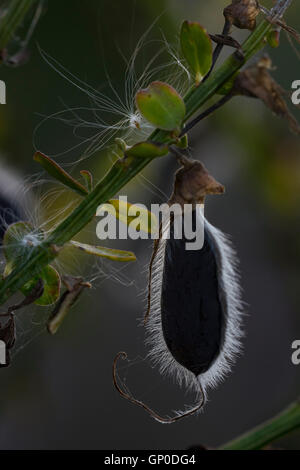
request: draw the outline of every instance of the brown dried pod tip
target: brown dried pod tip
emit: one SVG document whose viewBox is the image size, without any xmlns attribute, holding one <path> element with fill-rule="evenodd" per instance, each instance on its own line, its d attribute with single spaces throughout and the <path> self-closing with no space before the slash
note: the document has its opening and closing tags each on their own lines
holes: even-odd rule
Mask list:
<svg viewBox="0 0 300 470">
<path fill-rule="evenodd" d="M 220 194 L 224 193 L 225 189 L 223 185 L 216 181 L 214 177 L 210 175 L 208 171 L 200 161 L 191 160 L 181 157 L 180 164 L 181 162 L 183 166 L 176 172 L 173 193 L 168 204 L 195 204 L 204 203 L 205 196 L 209 194 Z"/>
<path fill-rule="evenodd" d="M 242 29 L 247 29 L 251 30 L 255 29 L 256 25 L 256 18 L 260 12 L 259 4 L 257 0 L 232 0 L 232 4 L 228 6 L 224 9 L 224 15 L 227 21 L 228 21 L 235 26 Z"/>
</svg>

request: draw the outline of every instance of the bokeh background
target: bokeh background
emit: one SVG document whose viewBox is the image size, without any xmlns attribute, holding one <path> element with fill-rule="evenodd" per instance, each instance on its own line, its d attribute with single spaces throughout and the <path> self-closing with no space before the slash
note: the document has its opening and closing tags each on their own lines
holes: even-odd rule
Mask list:
<svg viewBox="0 0 300 470">
<path fill-rule="evenodd" d="M 138 260 L 134 265 L 122 266 L 109 263 L 95 265 L 93 259 L 69 257 L 65 262 L 88 278 L 95 277 L 92 290 L 83 296 L 55 337 L 49 337 L 42 326 L 47 313 L 32 308 L 20 313 L 18 324 L 19 338 L 12 367 L 0 371 L 0 449 L 183 449 L 201 444 L 217 446 L 271 417 L 299 395 L 300 368 L 291 364 L 292 342 L 300 338 L 299 289 L 300 239 L 300 140 L 289 132 L 287 124 L 275 117 L 256 100 L 236 99 L 193 130 L 190 142 L 193 156 L 202 160 L 214 176 L 226 186 L 226 195 L 207 200 L 206 214 L 209 221 L 231 235 L 239 255 L 246 308 L 244 353 L 235 366 L 234 371 L 218 389 L 210 393 L 210 400 L 203 414 L 170 426 L 162 426 L 154 421 L 140 409 L 121 399 L 112 386 L 111 363 L 117 351 L 126 350 L 131 361 L 120 365 L 119 373 L 135 395 L 164 414 L 194 400 L 151 367 L 146 359 L 143 328 L 140 324 L 145 305 L 146 269 L 151 253 L 151 241 L 117 242 L 114 246 L 135 251 Z M 31 56 L 26 64 L 18 68 L 0 67 L 0 78 L 7 83 L 7 104 L 0 107 L 0 168 L 8 168 L 27 185 L 40 170 L 31 158 L 36 147 L 57 158 L 60 163 L 67 164 L 81 157 L 84 147 L 74 148 L 80 141 L 71 127 L 51 118 L 37 129 L 43 118 L 68 107 L 94 106 L 87 96 L 53 70 L 42 57 L 39 47 L 66 67 L 71 73 L 113 98 L 113 91 L 107 84 L 108 74 L 120 99 L 124 100 L 125 65 L 124 56 L 129 59 L 142 35 L 149 29 L 145 47 L 138 56 L 136 66 L 142 69 L 161 46 L 164 38 L 177 48 L 179 26 L 184 19 L 200 21 L 211 32 L 220 32 L 223 25 L 222 10 L 228 1 L 171 0 L 115 1 L 101 0 L 50 0 L 30 44 Z M 122 191 L 132 202 L 157 203 L 165 201 L 171 191 L 176 162 L 169 156 L 154 163 Z M 280 49 L 267 51 L 273 59 L 275 77 L 285 89 L 290 90 L 292 81 L 300 78 L 299 58 L 283 34 Z M 92 169 L 97 180 L 109 167 L 111 159 L 109 152 L 99 152 L 83 163 L 84 169 Z M 300 449 L 300 433 L 295 433 L 276 444 L 288 449 Z M 295 1 L 287 17 L 289 24 L 299 29 L 300 5 Z M 58 197 L 53 206 L 43 208 L 47 219 L 47 210 L 58 211 L 74 196 Z M 37 204 L 52 186 L 47 183 L 36 191 Z M 95 236 L 95 223 L 89 227 L 87 237 Z M 162 64 L 170 59 L 166 51 L 159 58 Z M 235 30 L 235 37 L 242 39 L 246 34 Z M 75 176 L 83 166 L 76 165 L 73 169 Z"/>
</svg>

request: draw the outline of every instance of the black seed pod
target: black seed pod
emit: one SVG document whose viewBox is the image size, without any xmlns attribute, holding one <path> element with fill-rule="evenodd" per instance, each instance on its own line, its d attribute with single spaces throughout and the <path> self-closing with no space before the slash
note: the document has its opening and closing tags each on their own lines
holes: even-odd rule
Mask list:
<svg viewBox="0 0 300 470">
<path fill-rule="evenodd" d="M 166 241 L 165 252 L 165 259 L 161 295 L 161 314 L 163 334 L 168 349 L 177 362 L 197 376 L 207 371 L 219 354 L 222 343 L 222 332 L 225 326 L 224 314 L 219 297 L 219 287 L 217 273 L 217 264 L 212 240 L 207 230 L 205 230 L 204 246 L 200 249 L 195 251 L 186 250 L 187 239 L 174 239 L 174 229 L 172 225 L 170 239 Z M 194 210 L 193 217 L 197 216 Z"/>
<path fill-rule="evenodd" d="M 233 362 L 240 349 L 242 306 L 236 255 L 230 243 L 223 233 L 208 223 L 198 205 L 204 203 L 206 195 L 223 193 L 224 189 L 207 171 L 200 162 L 181 158 L 182 168 L 176 173 L 174 190 L 168 205 L 179 204 L 183 209 L 186 204 L 191 204 L 193 225 L 197 226 L 196 222 L 198 218 L 204 230 L 204 245 L 196 250 L 188 250 L 186 237 L 179 239 L 175 236 L 175 218 L 162 223 L 160 237 L 156 243 L 149 270 L 148 308 L 145 319 L 147 334 L 147 342 L 150 347 L 149 358 L 159 367 L 162 374 L 168 374 L 176 378 L 179 383 L 196 390 L 198 404 L 189 410 L 177 413 L 174 418 L 162 418 L 144 404 L 122 390 L 117 383 L 115 369 L 118 357 L 126 357 L 125 353 L 118 354 L 114 364 L 114 382 L 122 396 L 142 407 L 161 423 L 171 423 L 199 411 L 205 402 L 207 388 L 216 386 L 230 370 Z M 170 237 L 164 237 L 167 231 Z"/>
</svg>

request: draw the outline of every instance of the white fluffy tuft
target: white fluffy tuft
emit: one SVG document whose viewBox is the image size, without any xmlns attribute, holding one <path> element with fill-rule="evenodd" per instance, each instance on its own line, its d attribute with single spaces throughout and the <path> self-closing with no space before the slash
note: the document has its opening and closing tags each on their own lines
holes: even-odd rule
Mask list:
<svg viewBox="0 0 300 470">
<path fill-rule="evenodd" d="M 214 244 L 218 271 L 219 295 L 225 317 L 223 332 L 223 343 L 219 354 L 207 372 L 198 376 L 199 384 L 195 379 L 194 374 L 179 364 L 173 357 L 168 349 L 163 336 L 161 321 L 161 294 L 166 240 L 160 240 L 159 248 L 153 266 L 151 289 L 151 306 L 149 318 L 146 326 L 147 334 L 146 344 L 151 348 L 148 355 L 153 364 L 158 366 L 161 374 L 169 375 L 180 385 L 199 392 L 200 383 L 206 398 L 208 388 L 216 387 L 231 370 L 232 366 L 241 350 L 241 339 L 243 335 L 241 325 L 243 314 L 243 304 L 241 298 L 241 289 L 239 280 L 237 256 L 227 236 L 210 224 L 205 219 L 205 228 Z"/>
</svg>

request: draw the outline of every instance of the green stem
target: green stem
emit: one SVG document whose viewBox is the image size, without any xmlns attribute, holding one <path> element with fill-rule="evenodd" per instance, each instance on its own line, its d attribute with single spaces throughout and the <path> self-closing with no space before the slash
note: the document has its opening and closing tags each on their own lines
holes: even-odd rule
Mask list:
<svg viewBox="0 0 300 470">
<path fill-rule="evenodd" d="M 0 285 L 0 304 L 4 303 L 7 299 L 17 291 L 43 267 L 51 262 L 57 255 L 57 247 L 61 247 L 85 227 L 93 218 L 99 205 L 110 199 L 128 182 L 153 160 L 149 159 L 129 159 L 117 161 L 95 188 L 81 203 L 49 236 L 41 245 L 33 250 L 30 256 L 19 265 Z M 244 64 L 236 58 L 236 54 L 232 54 L 222 65 L 203 85 L 193 89 L 185 96 L 186 110 L 186 120 L 194 114 L 229 78 Z M 245 61 L 254 55 L 265 43 L 265 37 L 272 26 L 266 21 L 262 22 L 246 41 L 243 46 Z M 170 135 L 157 129 L 149 138 L 155 142 L 170 142 Z"/>
<path fill-rule="evenodd" d="M 264 39 L 272 26 L 266 21 L 260 22 L 260 24 L 244 43 L 242 48 L 244 56 L 244 61 L 241 61 L 236 53 L 232 54 L 215 73 L 212 74 L 209 79 L 200 86 L 188 93 L 185 99 L 187 108 L 186 119 L 188 119 L 209 99 L 215 94 L 222 84 L 226 83 L 244 64 L 246 62 L 262 48 L 264 44 Z"/>
<path fill-rule="evenodd" d="M 11 40 L 19 27 L 23 21 L 29 11 L 39 0 L 11 0 L 7 11 L 3 17 L 0 22 L 0 52 L 5 49 L 5 48 Z M 0 61 L 1 64 L 1 58 Z"/>
<path fill-rule="evenodd" d="M 220 447 L 219 450 L 259 450 L 283 436 L 295 430 L 300 428 L 300 400 L 293 403 L 286 409 L 278 415 L 247 433 L 240 437 Z"/>
</svg>

